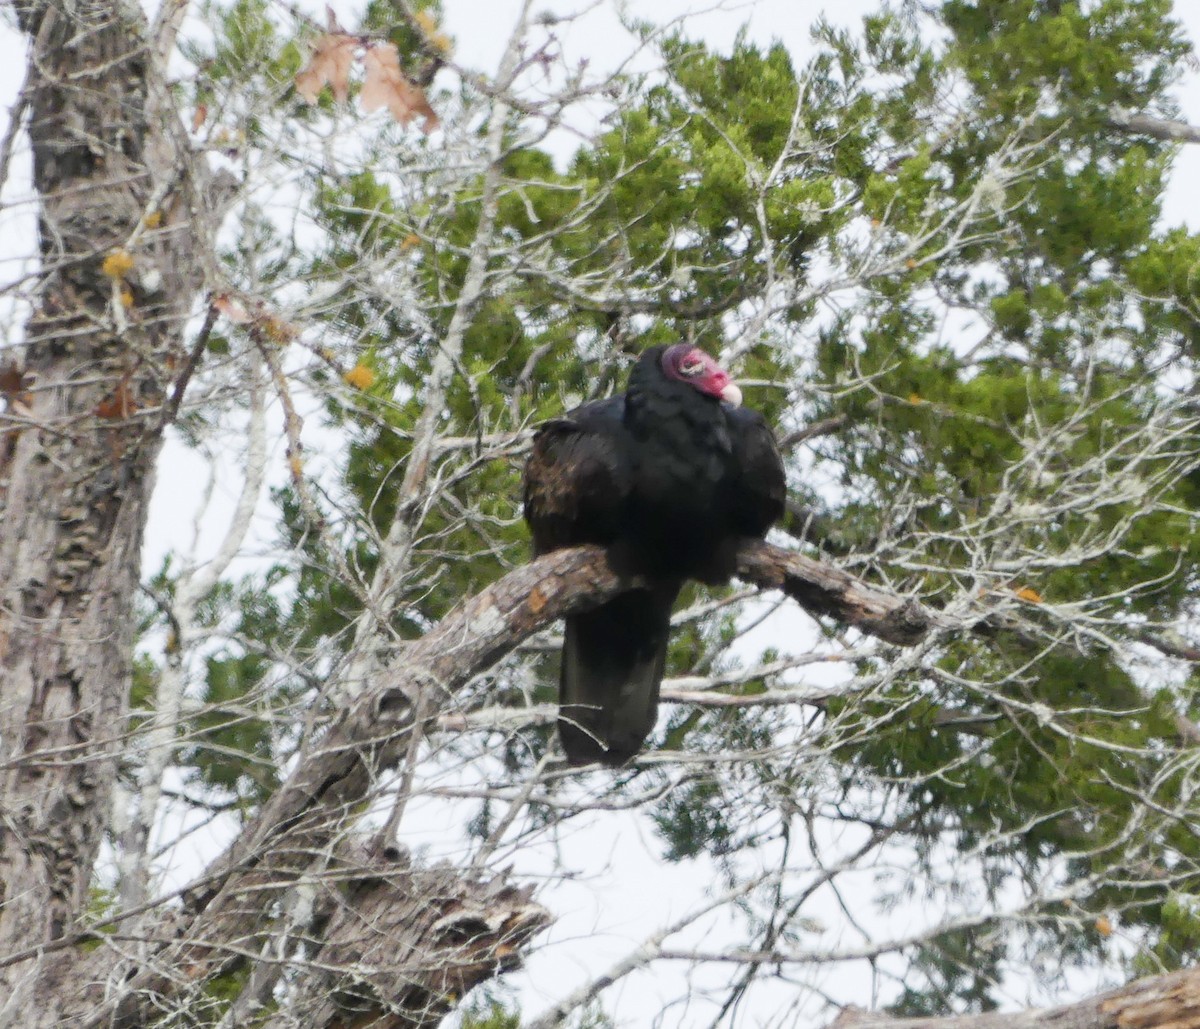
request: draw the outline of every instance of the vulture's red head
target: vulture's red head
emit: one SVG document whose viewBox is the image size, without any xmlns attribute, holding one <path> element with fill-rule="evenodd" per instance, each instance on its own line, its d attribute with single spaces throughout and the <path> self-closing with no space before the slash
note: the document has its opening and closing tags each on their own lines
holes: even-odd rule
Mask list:
<svg viewBox="0 0 1200 1029">
<path fill-rule="evenodd" d="M 685 383 L 700 392 L 735 406 L 740 405 L 742 398 L 741 391 L 726 371 L 719 366 L 713 358 L 697 347 L 690 344 L 677 344 L 667 348 L 662 355 L 661 364 L 663 373 L 670 379 Z"/>
</svg>

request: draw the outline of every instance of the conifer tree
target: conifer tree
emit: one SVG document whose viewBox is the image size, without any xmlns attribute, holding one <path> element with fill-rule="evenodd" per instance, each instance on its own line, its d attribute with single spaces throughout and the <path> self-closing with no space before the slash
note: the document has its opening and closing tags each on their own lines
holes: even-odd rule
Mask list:
<svg viewBox="0 0 1200 1029">
<path fill-rule="evenodd" d="M 1200 934 L 1195 606 L 1198 542 L 1197 235 L 1162 218 L 1176 148 L 1199 140 L 1171 99 L 1191 53 L 1167 0 L 970 0 L 884 5 L 852 30 L 815 21 L 811 55 L 742 36 L 716 47 L 682 24 L 627 26 L 638 60 L 614 71 L 526 3 L 495 71 L 460 65 L 438 3 L 377 0 L 358 16 L 250 0 L 161 8 L 103 0 L 76 7 L 22 0 L 13 9 L 29 70 L 0 152 L 11 219 L 37 217 L 36 242 L 5 286 L 7 343 L 0 355 L 0 748 L 0 1020 L 28 1026 L 433 1026 L 461 1006 L 462 1025 L 598 1025 L 633 1018 L 608 987 L 686 968 L 662 1024 L 918 1025 L 1020 1005 L 1069 1004 L 1079 1026 L 1194 1017 Z M 743 547 L 732 587 L 688 586 L 676 615 L 661 720 L 646 752 L 624 770 L 567 770 L 554 739 L 558 618 L 626 588 L 592 547 L 529 561 L 519 475 L 534 425 L 615 389 L 644 348 L 684 338 L 720 355 L 776 429 L 789 466 L 789 517 L 767 543 Z M 569 883 L 602 872 L 611 839 L 641 832 L 656 861 L 707 881 L 614 961 L 566 932 Z M 208 459 L 215 477 L 194 535 L 150 568 L 138 564 L 157 464 Z M 1118 992 L 1085 1001 L 1066 991 L 1080 970 Z M 598 907 L 623 911 L 633 883 L 606 882 Z"/>
</svg>

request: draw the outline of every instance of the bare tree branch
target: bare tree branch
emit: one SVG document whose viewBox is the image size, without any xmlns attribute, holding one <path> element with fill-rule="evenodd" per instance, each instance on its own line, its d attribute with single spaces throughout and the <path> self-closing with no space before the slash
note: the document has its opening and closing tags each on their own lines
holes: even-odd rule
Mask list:
<svg viewBox="0 0 1200 1029">
<path fill-rule="evenodd" d="M 1122 987 L 1070 1005 L 1014 1012 L 942 1017 L 900 1018 L 847 1007 L 828 1029 L 1168 1029 L 1196 1029 L 1200 1024 L 1200 970 L 1189 969 L 1165 975 L 1141 979 Z"/>
<path fill-rule="evenodd" d="M 1162 141 L 1188 143 L 1200 143 L 1200 128 L 1179 120 L 1158 118 L 1144 113 L 1133 112 L 1117 107 L 1110 107 L 1107 112 L 1109 125 L 1118 130 L 1132 134 L 1149 136 Z"/>
<path fill-rule="evenodd" d="M 165 935 L 183 942 L 160 948 L 155 960 L 143 962 L 119 1000 L 96 1004 L 89 998 L 87 1009 L 77 1012 L 81 1025 L 135 1025 L 152 1006 L 179 989 L 160 968 L 206 967 L 210 976 L 234 960 L 229 950 L 216 951 L 197 941 L 242 939 L 261 919 L 273 896 L 299 878 L 313 854 L 321 854 L 348 825 L 347 818 L 382 771 L 395 765 L 406 749 L 418 697 L 430 699 L 423 716 L 431 720 L 454 692 L 520 642 L 555 619 L 594 606 L 639 583 L 614 574 L 601 548 L 585 547 L 550 554 L 512 572 L 472 598 L 403 652 L 354 703 L 334 714 L 327 731 L 302 754 L 296 770 L 241 832 L 235 843 L 186 894 L 184 908 Z M 739 552 L 738 575 L 763 588 L 780 588 L 813 614 L 835 617 L 885 641 L 901 644 L 913 643 L 938 626 L 938 619 L 915 601 L 876 590 L 840 569 L 759 541 L 750 541 Z M 112 956 L 101 951 L 95 979 L 101 981 Z M 163 938 L 161 919 L 156 919 L 154 937 Z"/>
</svg>

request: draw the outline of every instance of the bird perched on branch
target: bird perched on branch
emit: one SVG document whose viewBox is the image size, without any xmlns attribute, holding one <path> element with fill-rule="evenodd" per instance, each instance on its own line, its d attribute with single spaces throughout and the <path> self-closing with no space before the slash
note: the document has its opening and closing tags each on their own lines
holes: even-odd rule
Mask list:
<svg viewBox="0 0 1200 1029">
<path fill-rule="evenodd" d="M 633 366 L 625 394 L 584 404 L 539 428 L 524 473 L 524 513 L 532 533 L 535 556 L 585 543 L 606 545 L 610 562 L 620 574 L 640 576 L 644 585 L 565 621 L 558 727 L 569 762 L 621 765 L 636 755 L 655 723 L 660 683 L 664 672 L 671 608 L 686 578 L 719 585 L 733 576 L 738 542 L 745 537 L 761 538 L 784 511 L 785 485 L 782 462 L 773 434 L 760 413 L 740 407 L 741 393 L 728 374 L 707 354 L 689 343 L 648 349 Z"/>
</svg>

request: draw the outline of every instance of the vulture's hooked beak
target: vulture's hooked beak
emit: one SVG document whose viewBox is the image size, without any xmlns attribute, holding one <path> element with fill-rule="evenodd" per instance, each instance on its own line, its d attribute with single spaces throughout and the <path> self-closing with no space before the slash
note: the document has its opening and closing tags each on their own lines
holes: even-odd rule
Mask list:
<svg viewBox="0 0 1200 1029">
<path fill-rule="evenodd" d="M 742 402 L 742 392 L 738 386 L 732 380 L 720 390 L 720 399 L 724 402 L 736 407 L 740 406 Z"/>
</svg>

